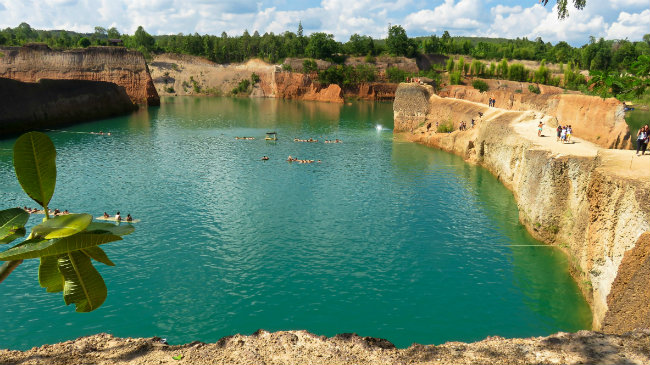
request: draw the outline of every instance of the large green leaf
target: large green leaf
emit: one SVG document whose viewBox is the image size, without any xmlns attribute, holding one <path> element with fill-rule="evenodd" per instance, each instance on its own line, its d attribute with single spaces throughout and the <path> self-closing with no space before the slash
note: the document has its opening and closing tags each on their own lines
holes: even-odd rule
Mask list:
<svg viewBox="0 0 650 365">
<path fill-rule="evenodd" d="M 58 239 L 47 240 L 37 239 L 28 240 L 29 242 L 0 253 L 0 261 L 27 259 L 48 256 L 59 255 L 88 248 L 110 242 L 114 241 L 121 240 L 121 237 L 109 233 L 97 234 L 83 232 L 75 235 Z"/>
<path fill-rule="evenodd" d="M 24 226 L 27 222 L 29 218 L 29 214 L 20 208 L 12 208 L 0 211 L 0 244 L 5 243 L 10 243 L 15 239 L 24 236 L 25 232 Z"/>
<path fill-rule="evenodd" d="M 41 237 L 47 239 L 61 238 L 71 236 L 80 232 L 87 228 L 91 222 L 93 217 L 89 214 L 71 214 L 67 215 L 62 215 L 51 218 L 36 226 L 32 230 L 32 234 L 36 237 Z"/>
<path fill-rule="evenodd" d="M 46 288 L 47 292 L 59 292 L 63 290 L 64 279 L 58 267 L 58 256 L 45 256 L 40 259 L 40 262 L 38 275 L 39 279 L 39 283 L 42 287 Z"/>
<path fill-rule="evenodd" d="M 59 257 L 58 262 L 58 268 L 64 278 L 63 296 L 66 304 L 75 303 L 77 312 L 89 312 L 98 308 L 105 301 L 107 294 L 107 289 L 103 279 L 99 273 L 92 264 L 89 256 L 80 251 L 75 251 Z"/>
<path fill-rule="evenodd" d="M 95 260 L 109 266 L 115 266 L 115 265 L 108 257 L 102 248 L 98 246 L 95 246 L 84 249 L 81 251 L 83 252 L 90 257 Z"/>
<path fill-rule="evenodd" d="M 16 141 L 14 145 L 14 166 L 17 178 L 24 191 L 34 200 L 43 207 L 47 206 L 54 192 L 56 181 L 56 151 L 52 142 L 48 136 L 40 132 L 30 132 L 20 136 Z"/>
<path fill-rule="evenodd" d="M 136 229 L 131 225 L 117 225 L 110 223 L 96 222 L 92 222 L 86 229 L 87 232 L 100 233 L 109 233 L 120 236 L 131 234 Z"/>
</svg>

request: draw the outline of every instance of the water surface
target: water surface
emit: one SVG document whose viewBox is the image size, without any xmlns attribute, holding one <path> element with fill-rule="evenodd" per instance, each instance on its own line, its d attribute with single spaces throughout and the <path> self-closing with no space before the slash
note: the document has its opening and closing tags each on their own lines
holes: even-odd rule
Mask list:
<svg viewBox="0 0 650 365">
<path fill-rule="evenodd" d="M 451 340 L 474 341 L 493 334 L 507 337 L 540 335 L 588 328 L 591 319 L 588 307 L 569 275 L 566 259 L 557 249 L 538 245 L 518 222 L 518 213 L 512 194 L 484 169 L 468 165 L 456 156 L 393 139 L 391 103 L 336 104 L 223 98 L 167 98 L 161 107 L 140 111 L 130 116 L 79 125 L 49 134 L 58 148 L 58 183 L 51 207 L 96 215 L 119 210 L 142 220 L 124 241 L 103 246 L 117 266 L 96 265 L 108 283 L 109 297 L 101 309 L 87 314 L 74 313 L 74 306 L 65 307 L 61 294 L 49 294 L 37 285 L 37 261 L 27 261 L 0 286 L 0 348 L 23 349 L 101 332 L 130 337 L 162 336 L 175 344 L 197 340 L 211 342 L 235 333 L 249 334 L 260 328 L 271 330 L 306 329 L 322 336 L 350 332 L 387 339 L 402 347 L 417 343 L 436 344 Z M 17 185 L 11 164 L 11 141 L 0 141 L 0 199 L 5 206 L 34 206 Z M 321 164 L 286 163 L 286 156 L 323 160 Z M 278 131 L 279 142 L 263 140 L 266 131 Z M 320 143 L 295 143 L 292 138 L 318 138 Z M 323 144 L 323 138 L 344 140 L 342 144 Z M 234 136 L 255 136 L 255 141 L 236 140 Z M 99 131 L 111 132 L 111 137 L 88 134 Z M 377 132 L 377 123 L 388 129 Z M 259 161 L 264 154 L 271 160 Z"/>
</svg>

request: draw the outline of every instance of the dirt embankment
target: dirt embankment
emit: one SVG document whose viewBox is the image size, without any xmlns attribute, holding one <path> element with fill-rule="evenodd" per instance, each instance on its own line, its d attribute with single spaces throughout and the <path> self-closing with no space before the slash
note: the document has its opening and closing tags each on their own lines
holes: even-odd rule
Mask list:
<svg viewBox="0 0 650 365">
<path fill-rule="evenodd" d="M 330 338 L 315 335 L 305 331 L 284 331 L 271 333 L 261 330 L 250 336 L 236 335 L 223 338 L 216 343 L 208 344 L 197 342 L 179 346 L 164 345 L 159 338 L 121 339 L 105 333 L 52 345 L 46 345 L 23 352 L 0 350 L 0 364 L 50 364 L 54 365 L 99 364 L 267 364 L 450 364 L 511 364 L 647 364 L 650 360 L 650 330 L 638 330 L 621 335 L 604 335 L 596 332 L 582 331 L 573 334 L 559 333 L 551 336 L 521 339 L 506 339 L 499 337 L 491 337 L 476 343 L 451 342 L 436 346 L 415 344 L 406 349 L 398 349 L 386 340 L 349 334 L 341 334 Z"/>
<path fill-rule="evenodd" d="M 150 68 L 156 89 L 160 95 L 227 95 L 244 80 L 250 80 L 253 73 L 259 76 L 260 81 L 252 86 L 251 97 L 266 97 L 288 99 L 334 102 L 343 102 L 344 97 L 368 100 L 392 100 L 398 84 L 382 83 L 366 83 L 343 90 L 337 85 L 323 85 L 317 82 L 315 74 L 304 74 L 296 72 L 283 71 L 279 65 L 271 65 L 259 60 L 250 60 L 243 64 L 220 65 L 200 57 L 186 55 L 164 54 L 156 56 L 150 64 Z"/>
<path fill-rule="evenodd" d="M 46 128 L 53 128 L 74 123 L 109 117 L 129 113 L 137 107 L 132 103 L 124 88 L 112 83 L 96 81 L 76 80 L 52 80 L 42 79 L 37 83 L 26 83 L 0 77 L 0 138 L 32 130 Z"/>
<path fill-rule="evenodd" d="M 26 82 L 36 82 L 41 79 L 66 80 L 83 80 L 111 82 L 123 87 L 133 102 L 137 104 L 159 105 L 159 98 L 148 70 L 144 57 L 140 52 L 128 50 L 122 47 L 93 47 L 63 51 L 55 51 L 45 45 L 33 44 L 20 47 L 0 47 L 0 51 L 5 55 L 0 58 L 0 77 Z"/>
<path fill-rule="evenodd" d="M 567 93 L 561 88 L 539 84 L 540 94 L 531 93 L 528 88 L 529 83 L 525 83 L 497 80 L 485 80 L 491 89 L 483 93 L 472 87 L 457 85 L 448 86 L 438 92 L 440 96 L 466 100 L 487 104 L 490 97 L 496 100 L 495 106 L 502 109 L 524 111 L 530 110 L 537 111 L 556 118 L 560 125 L 572 125 L 573 133 L 586 140 L 605 148 L 631 149 L 633 145 L 628 127 L 625 119 L 623 103 L 613 98 L 603 99 L 599 97 L 583 95 L 573 92 Z"/>
<path fill-rule="evenodd" d="M 500 108 L 489 108 L 486 104 L 435 95 L 432 88 L 409 84 L 401 84 L 397 92 L 394 108 L 396 131 L 405 131 L 408 139 L 460 155 L 469 162 L 485 166 L 513 191 L 519 207 L 521 221 L 534 236 L 543 241 L 563 248 L 569 256 L 572 273 L 591 305 L 594 316 L 593 328 L 619 333 L 639 327 L 650 328 L 650 241 L 647 233 L 650 229 L 650 156 L 635 156 L 634 151 L 605 149 L 578 137 L 573 144 L 564 144 L 555 140 L 557 117 L 537 111 L 512 111 Z M 449 121 L 465 121 L 469 124 L 473 118 L 477 124 L 476 128 L 448 133 L 435 133 L 435 124 Z M 537 127 L 540 121 L 544 123 L 543 137 L 537 137 Z"/>
</svg>

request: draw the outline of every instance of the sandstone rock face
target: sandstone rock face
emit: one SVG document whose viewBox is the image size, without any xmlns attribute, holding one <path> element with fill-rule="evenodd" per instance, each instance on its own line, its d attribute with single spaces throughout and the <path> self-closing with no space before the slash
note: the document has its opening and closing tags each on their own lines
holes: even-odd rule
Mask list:
<svg viewBox="0 0 650 365">
<path fill-rule="evenodd" d="M 376 82 L 372 83 L 363 83 L 355 87 L 344 90 L 344 96 L 364 100 L 382 100 L 386 101 L 390 100 L 394 100 L 398 84 L 390 83 L 383 83 Z"/>
<path fill-rule="evenodd" d="M 1 47 L 0 51 L 5 55 L 0 60 L 0 77 L 26 82 L 36 82 L 40 79 L 83 80 L 111 82 L 123 87 L 133 102 L 137 104 L 159 105 L 159 98 L 150 75 L 144 58 L 140 52 L 128 50 L 122 47 L 90 47 L 86 49 L 79 49 L 63 51 L 55 51 L 44 45 L 28 45 L 21 47 Z"/>
<path fill-rule="evenodd" d="M 37 83 L 26 83 L 10 79 L 0 78 L 0 138 L 32 130 L 46 128 L 53 128 L 78 122 L 87 121 L 129 113 L 136 108 L 123 88 L 113 83 L 81 80 L 52 80 L 42 79 Z"/>
<path fill-rule="evenodd" d="M 275 90 L 275 96 L 280 98 L 306 100 L 316 101 L 343 102 L 343 93 L 341 87 L 335 84 L 331 84 L 327 86 L 322 85 L 313 81 L 309 75 L 290 72 L 279 72 L 274 74 Z"/>
<path fill-rule="evenodd" d="M 647 160 L 634 159 L 634 151 L 606 150 L 584 140 L 572 146 L 556 142 L 553 133 L 550 137 L 540 138 L 536 136 L 536 126 L 541 120 L 550 132 L 557 123 L 556 117 L 536 111 L 510 111 L 471 101 L 439 97 L 426 87 L 402 84 L 398 89 L 394 106 L 395 130 L 413 132 L 406 134 L 409 139 L 460 155 L 469 162 L 485 166 L 514 193 L 520 213 L 520 220 L 536 238 L 562 248 L 569 256 L 573 275 L 592 307 L 593 313 L 593 328 L 616 332 L 649 325 L 648 309 L 650 305 L 650 281 L 647 234 L 641 238 L 644 233 L 650 231 L 650 173 L 647 168 Z M 456 121 L 476 119 L 477 127 L 464 132 L 441 133 L 427 132 L 423 124 L 450 120 Z M 430 95 L 428 107 L 421 102 L 426 95 Z"/>
<path fill-rule="evenodd" d="M 633 145 L 631 139 L 629 130 L 624 118 L 623 104 L 614 98 L 604 99 L 599 97 L 576 94 L 564 94 L 562 89 L 550 86 L 540 85 L 540 94 L 531 93 L 528 89 L 528 83 L 522 83 L 507 81 L 485 80 L 491 88 L 483 93 L 472 87 L 457 85 L 448 86 L 439 92 L 440 96 L 466 100 L 487 104 L 490 97 L 496 100 L 496 107 L 509 110 L 524 111 L 537 111 L 557 118 L 559 124 L 572 126 L 573 134 L 596 144 L 604 148 L 631 149 Z"/>
<path fill-rule="evenodd" d="M 497 365 L 570 364 L 647 364 L 650 360 L 648 349 L 649 330 L 637 330 L 621 335 L 605 335 L 597 332 L 581 331 L 574 334 L 559 333 L 546 337 L 537 337 L 521 339 L 507 339 L 495 336 L 473 343 L 450 342 L 439 345 L 425 345 L 415 344 L 405 349 L 399 349 L 385 339 L 359 336 L 355 334 L 342 334 L 331 337 L 320 336 L 304 331 L 281 331 L 270 333 L 262 329 L 248 336 L 238 334 L 222 338 L 215 343 L 193 342 L 189 344 L 172 346 L 162 343 L 161 338 L 120 338 L 107 334 L 99 334 L 51 345 L 46 345 L 25 351 L 0 350 L 0 358 L 4 364 L 52 364 L 56 365 L 97 364 L 135 364 L 139 365 L 162 364 L 281 364 L 285 365 L 298 364 L 421 364 L 438 365 L 489 364 Z M 182 355 L 180 360 L 171 359 Z"/>
<path fill-rule="evenodd" d="M 253 73 L 259 76 L 260 82 L 252 86 L 251 97 L 263 97 L 334 102 L 342 102 L 344 96 L 354 99 L 373 100 L 393 100 L 398 84 L 377 82 L 365 83 L 341 91 L 340 87 L 336 85 L 325 86 L 318 83 L 316 73 L 307 75 L 300 73 L 284 71 L 277 65 L 271 65 L 259 60 L 254 59 L 242 64 L 221 65 L 200 57 L 184 55 L 165 54 L 155 56 L 150 68 L 156 89 L 160 95 L 227 95 L 243 80 L 250 80 Z M 284 62 L 302 65 L 302 59 L 288 59 Z M 323 64 L 323 68 L 329 65 Z"/>
</svg>

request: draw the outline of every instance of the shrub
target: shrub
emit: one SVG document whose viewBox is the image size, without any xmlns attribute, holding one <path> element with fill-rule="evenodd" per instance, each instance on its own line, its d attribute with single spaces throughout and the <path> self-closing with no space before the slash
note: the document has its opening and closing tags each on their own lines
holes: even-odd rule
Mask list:
<svg viewBox="0 0 650 365">
<path fill-rule="evenodd" d="M 177 64 L 173 63 L 171 65 L 172 70 L 177 71 L 179 71 L 179 66 Z"/>
<path fill-rule="evenodd" d="M 251 76 L 251 81 L 254 85 L 255 84 L 260 82 L 260 76 L 255 73 L 252 73 Z"/>
<path fill-rule="evenodd" d="M 449 121 L 443 122 L 438 125 L 437 130 L 438 133 L 449 133 L 453 131 L 454 130 L 453 123 L 450 119 Z"/>
<path fill-rule="evenodd" d="M 293 70 L 291 65 L 284 63 L 282 65 L 282 70 L 285 71 L 289 71 L 289 72 Z"/>
<path fill-rule="evenodd" d="M 518 93 L 522 93 L 522 89 L 517 89 L 513 92 Z"/>
<path fill-rule="evenodd" d="M 518 81 L 523 82 L 527 81 L 528 77 L 528 71 L 523 64 L 516 63 L 509 66 L 508 75 L 508 79 L 512 81 Z"/>
<path fill-rule="evenodd" d="M 173 87 L 169 87 L 164 90 L 168 93 L 175 93 L 175 89 Z"/>
<path fill-rule="evenodd" d="M 455 71 L 450 74 L 450 84 L 455 85 L 460 85 L 461 83 L 461 75 L 460 71 Z"/>
<path fill-rule="evenodd" d="M 308 73 L 316 71 L 318 71 L 318 67 L 316 61 L 312 59 L 306 59 L 304 60 L 303 61 L 303 73 Z"/>
<path fill-rule="evenodd" d="M 452 57 L 448 58 L 446 65 L 446 69 L 448 73 L 449 73 L 453 72 L 454 68 L 454 61 Z"/>
<path fill-rule="evenodd" d="M 78 44 L 80 47 L 85 48 L 86 48 L 91 45 L 91 44 L 90 40 L 86 37 L 83 37 L 79 39 Z"/>
<path fill-rule="evenodd" d="M 406 72 L 402 70 L 397 67 L 389 67 L 386 71 L 386 76 L 390 82 L 397 83 L 402 82 L 404 81 L 406 76 Z"/>
<path fill-rule="evenodd" d="M 489 87 L 485 81 L 476 79 L 472 82 L 472 86 L 476 89 L 480 90 L 480 92 L 484 92 L 488 91 Z"/>
<path fill-rule="evenodd" d="M 537 85 L 529 84 L 528 87 L 529 91 L 536 94 L 540 94 L 541 91 Z"/>
<path fill-rule="evenodd" d="M 250 84 L 250 80 L 246 79 L 244 79 L 239 82 L 238 86 L 231 91 L 231 94 L 235 95 L 244 93 L 248 92 L 248 91 Z"/>
<path fill-rule="evenodd" d="M 373 65 L 376 61 L 376 58 L 369 52 L 365 57 L 365 59 L 364 59 L 366 63 L 373 63 Z"/>
</svg>

